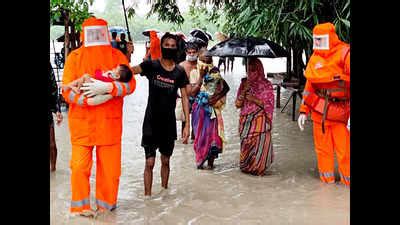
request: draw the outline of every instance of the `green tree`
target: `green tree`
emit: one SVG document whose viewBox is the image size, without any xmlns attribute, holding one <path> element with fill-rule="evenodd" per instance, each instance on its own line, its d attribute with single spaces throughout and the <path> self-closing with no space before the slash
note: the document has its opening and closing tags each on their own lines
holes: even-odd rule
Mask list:
<svg viewBox="0 0 400 225">
<path fill-rule="evenodd" d="M 89 12 L 89 5 L 93 5 L 93 0 L 50 0 L 50 14 L 51 24 L 60 24 L 60 22 L 63 22 L 65 39 L 64 43 L 65 49 L 65 57 L 69 54 L 70 50 L 77 48 L 80 44 L 79 36 L 81 29 L 81 25 L 85 19 L 91 16 Z"/>
<path fill-rule="evenodd" d="M 145 41 L 146 37 L 142 35 L 142 31 L 152 28 L 162 31 L 180 31 L 187 34 L 194 28 L 201 28 L 213 34 L 218 30 L 218 26 L 214 22 L 209 20 L 210 16 L 210 12 L 204 9 L 196 10 L 197 6 L 190 9 L 189 12 L 182 13 L 183 22 L 179 24 L 167 21 L 160 21 L 158 15 L 150 13 L 145 16 L 140 16 L 134 13 L 138 6 L 133 4 L 134 5 L 127 6 L 127 10 L 129 29 L 135 42 Z M 103 12 L 96 12 L 95 16 L 103 18 L 108 22 L 109 26 L 120 26 L 125 27 L 124 15 L 121 1 L 111 0 L 106 0 L 105 5 L 106 10 Z M 198 6 L 198 8 L 205 8 L 202 6 Z"/>
<path fill-rule="evenodd" d="M 194 0 L 192 5 L 213 5 L 209 19 L 214 22 L 219 21 L 218 26 L 224 33 L 233 33 L 239 36 L 252 36 L 266 38 L 281 44 L 290 53 L 287 59 L 287 70 L 289 80 L 292 75 L 304 80 L 303 73 L 306 64 L 312 52 L 312 29 L 316 24 L 326 22 L 331 22 L 336 26 L 336 30 L 341 40 L 348 42 L 350 41 L 350 0 L 242 0 L 238 1 L 226 0 Z M 157 13 L 163 15 L 171 21 L 175 17 L 180 15 L 171 16 L 165 8 L 155 7 L 157 9 L 151 13 Z M 302 58 L 304 52 L 306 56 L 305 63 Z M 177 19 L 175 23 L 180 24 L 183 22 Z M 170 4 L 175 4 L 175 1 L 166 1 Z M 156 5 L 159 1 L 149 1 Z"/>
</svg>

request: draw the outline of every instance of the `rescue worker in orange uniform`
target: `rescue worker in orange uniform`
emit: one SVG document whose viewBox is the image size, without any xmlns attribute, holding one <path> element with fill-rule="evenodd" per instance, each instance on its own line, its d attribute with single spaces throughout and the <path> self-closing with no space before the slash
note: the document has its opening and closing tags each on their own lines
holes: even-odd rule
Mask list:
<svg viewBox="0 0 400 225">
<path fill-rule="evenodd" d="M 123 97 L 135 91 L 136 83 L 134 76 L 129 82 L 105 82 L 93 79 L 91 83 L 78 83 L 83 74 L 94 76 L 96 70 L 108 71 L 120 64 L 129 65 L 127 58 L 117 49 L 111 47 L 106 20 L 91 17 L 85 20 L 82 25 L 82 33 L 83 46 L 71 52 L 66 61 L 63 77 L 63 85 L 70 88 L 63 89 L 63 96 L 69 104 L 69 110 L 68 114 L 72 153 L 70 164 L 71 172 L 71 182 L 72 198 L 70 211 L 80 215 L 89 216 L 96 215 L 90 206 L 90 178 L 92 163 L 92 153 L 95 146 L 96 148 L 96 199 L 97 211 L 112 210 L 116 208 L 118 190 L 121 171 L 121 147 Z M 104 95 L 109 96 L 106 102 L 93 106 L 87 103 L 91 98 Z M 76 89 L 82 85 L 81 91 Z"/>
<path fill-rule="evenodd" d="M 350 186 L 350 132 L 348 127 L 350 116 L 350 45 L 339 40 L 332 23 L 323 23 L 315 26 L 313 30 L 313 53 L 309 60 L 304 74 L 307 80 L 303 94 L 303 100 L 300 109 L 300 115 L 298 119 L 298 125 L 302 131 L 304 128 L 304 123 L 310 111 L 313 122 L 313 129 L 315 149 L 317 156 L 320 180 L 326 183 L 335 183 L 334 168 L 334 152 L 336 152 L 338 163 L 341 182 L 347 186 Z"/>
<path fill-rule="evenodd" d="M 161 47 L 160 38 L 157 33 L 156 31 L 151 31 L 149 32 L 150 40 L 150 46 L 149 50 L 151 58 L 151 60 L 156 60 L 161 58 Z"/>
<path fill-rule="evenodd" d="M 152 30 L 150 31 L 149 32 L 149 42 L 146 42 L 146 53 L 143 59 L 144 60 L 156 60 L 161 58 L 161 50 L 160 37 L 161 33 L 153 30 Z"/>
</svg>

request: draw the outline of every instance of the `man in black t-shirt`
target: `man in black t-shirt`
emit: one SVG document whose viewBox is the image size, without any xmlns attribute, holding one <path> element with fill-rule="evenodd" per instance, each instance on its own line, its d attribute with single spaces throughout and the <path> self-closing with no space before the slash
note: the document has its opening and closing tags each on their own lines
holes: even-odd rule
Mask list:
<svg viewBox="0 0 400 225">
<path fill-rule="evenodd" d="M 118 43 L 118 48 L 125 56 L 127 52 L 127 41 L 125 39 L 125 33 L 121 33 L 120 36 L 120 41 Z"/>
<path fill-rule="evenodd" d="M 147 77 L 149 81 L 149 95 L 143 125 L 141 145 L 144 147 L 146 160 L 144 174 L 145 198 L 149 198 L 151 193 L 153 169 L 155 161 L 157 147 L 161 154 L 161 168 L 162 188 L 167 189 L 168 185 L 169 171 L 169 163 L 173 150 L 175 141 L 177 137 L 175 111 L 177 92 L 179 87 L 182 97 L 182 103 L 186 121 L 189 121 L 189 105 L 187 91 L 190 87 L 187 77 L 183 68 L 175 63 L 177 52 L 177 37 L 167 32 L 161 39 L 161 44 L 162 56 L 160 60 L 148 60 L 143 62 L 139 65 L 132 68 L 135 74 L 140 74 Z M 189 134 L 189 123 L 186 123 L 183 132 L 183 140 L 187 141 Z"/>
</svg>

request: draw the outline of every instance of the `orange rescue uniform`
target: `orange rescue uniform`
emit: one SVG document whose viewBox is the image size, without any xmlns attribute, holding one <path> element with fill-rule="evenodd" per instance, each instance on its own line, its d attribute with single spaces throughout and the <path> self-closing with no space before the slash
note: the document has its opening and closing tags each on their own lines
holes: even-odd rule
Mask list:
<svg viewBox="0 0 400 225">
<path fill-rule="evenodd" d="M 115 209 L 116 205 L 121 167 L 121 146 L 122 122 L 123 96 L 130 94 L 135 90 L 136 84 L 135 78 L 132 76 L 131 82 L 125 83 L 116 81 L 112 82 L 113 89 L 110 94 L 114 97 L 105 103 L 95 106 L 87 106 L 87 98 L 82 94 L 77 94 L 70 90 L 63 91 L 63 96 L 70 105 L 68 114 L 70 134 L 72 149 L 72 157 L 70 162 L 71 174 L 71 189 L 72 191 L 71 212 L 80 212 L 86 209 L 90 209 L 90 185 L 89 181 L 92 163 L 92 150 L 96 145 L 96 203 L 98 208 L 110 210 Z M 71 52 L 66 61 L 63 77 L 63 84 L 66 85 L 79 78 L 86 73 L 94 76 L 96 68 L 105 71 L 110 70 L 121 64 L 129 65 L 126 56 L 122 54 L 119 50 L 105 44 L 101 45 L 87 46 L 83 45 L 79 48 Z M 107 22 L 103 20 L 92 17 L 82 23 L 83 34 L 87 27 L 105 26 L 104 29 L 107 29 Z M 82 35 L 82 39 L 85 44 L 85 35 Z"/>
<path fill-rule="evenodd" d="M 329 49 L 323 50 L 315 50 L 310 58 L 305 71 L 305 76 L 307 80 L 303 94 L 303 100 L 299 112 L 307 114 L 311 111 L 311 117 L 313 121 L 313 128 L 315 149 L 317 156 L 319 172 L 321 181 L 328 183 L 335 183 L 334 170 L 334 152 L 336 151 L 338 162 L 341 182 L 349 187 L 350 183 L 350 135 L 346 126 L 350 111 L 350 46 L 339 40 L 333 24 L 329 23 L 325 23 L 314 26 L 313 35 L 318 36 L 328 35 L 329 39 Z"/>
<path fill-rule="evenodd" d="M 151 57 L 151 60 L 156 60 L 161 58 L 161 46 L 160 39 L 158 36 L 156 31 L 151 31 L 149 32 L 150 40 L 150 47 L 149 49 Z"/>
</svg>

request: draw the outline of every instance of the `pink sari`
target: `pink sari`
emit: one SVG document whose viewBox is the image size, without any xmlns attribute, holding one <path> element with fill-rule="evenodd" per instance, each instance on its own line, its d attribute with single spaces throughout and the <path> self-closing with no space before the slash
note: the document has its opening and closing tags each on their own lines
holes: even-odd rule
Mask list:
<svg viewBox="0 0 400 225">
<path fill-rule="evenodd" d="M 243 94 L 245 82 L 249 82 L 249 87 L 248 94 L 253 96 L 262 101 L 264 107 L 261 107 L 252 102 L 245 99 L 241 109 L 239 125 L 239 131 L 241 142 L 240 167 L 243 172 L 255 175 L 263 175 L 273 162 L 273 151 L 271 137 L 272 122 L 274 107 L 274 96 L 272 84 L 266 79 L 261 61 L 253 58 L 249 62 L 249 67 L 248 78 L 243 78 L 238 91 L 237 97 Z"/>
</svg>

